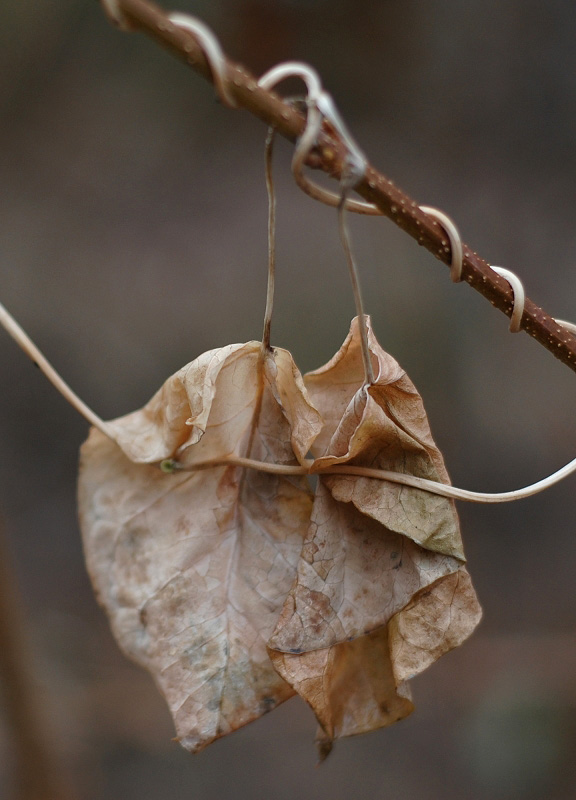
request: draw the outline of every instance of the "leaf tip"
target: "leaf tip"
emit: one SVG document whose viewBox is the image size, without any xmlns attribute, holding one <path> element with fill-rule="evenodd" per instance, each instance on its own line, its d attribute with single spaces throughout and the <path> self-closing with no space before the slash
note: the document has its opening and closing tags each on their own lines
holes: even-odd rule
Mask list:
<svg viewBox="0 0 576 800">
<path fill-rule="evenodd" d="M 327 737 L 323 731 L 320 731 L 316 739 L 316 744 L 318 759 L 316 766 L 318 767 L 324 763 L 332 751 L 334 742 L 333 739 Z"/>
</svg>

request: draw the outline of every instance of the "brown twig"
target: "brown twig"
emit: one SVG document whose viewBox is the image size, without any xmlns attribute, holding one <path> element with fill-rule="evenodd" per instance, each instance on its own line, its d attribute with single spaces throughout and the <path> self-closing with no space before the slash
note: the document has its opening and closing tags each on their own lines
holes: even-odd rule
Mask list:
<svg viewBox="0 0 576 800">
<path fill-rule="evenodd" d="M 374 205 L 445 264 L 450 264 L 450 249 L 447 237 L 440 225 L 419 209 L 418 204 L 369 164 L 364 178 L 355 188 L 356 192 Z M 129 29 L 147 34 L 210 81 L 212 77 L 209 65 L 200 47 L 188 33 L 171 24 L 163 10 L 146 0 L 116 0 Z M 257 86 L 256 78 L 236 63 L 226 61 L 231 93 L 238 107 L 248 110 L 289 140 L 294 141 L 303 133 L 304 119 L 300 112 L 284 102 L 275 94 Z M 554 319 L 527 298 L 521 327 L 563 362 L 576 372 L 576 337 L 556 323 Z M 489 264 L 464 244 L 464 254 L 462 278 L 500 310 L 511 317 L 513 308 L 513 293 L 507 281 L 491 270 Z M 333 177 L 340 178 L 344 166 L 345 146 L 326 128 L 321 135 L 317 146 L 307 162 L 309 166 L 322 170 Z"/>
<path fill-rule="evenodd" d="M 13 772 L 15 783 L 15 797 L 19 800 L 71 800 L 72 794 L 68 780 L 57 757 L 46 719 L 41 697 L 38 692 L 31 667 L 33 661 L 25 636 L 25 618 L 15 582 L 3 529 L 0 523 L 0 688 L 4 697 L 4 704 L 14 756 L 13 763 Z"/>
</svg>

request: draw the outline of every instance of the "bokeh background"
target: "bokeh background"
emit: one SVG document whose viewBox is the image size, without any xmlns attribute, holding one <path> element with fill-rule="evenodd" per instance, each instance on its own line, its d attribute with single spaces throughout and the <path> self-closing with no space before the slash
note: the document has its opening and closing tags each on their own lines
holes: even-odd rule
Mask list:
<svg viewBox="0 0 576 800">
<path fill-rule="evenodd" d="M 172 742 L 172 722 L 149 677 L 122 657 L 113 641 L 85 574 L 75 508 L 76 455 L 88 427 L 32 366 L 7 335 L 0 334 L 0 513 L 27 620 L 31 659 L 53 742 L 82 800 L 270 798 L 468 800 L 570 800 L 576 796 L 575 477 L 537 497 L 511 505 L 459 505 L 470 570 L 486 614 L 474 638 L 414 681 L 417 712 L 394 728 L 339 743 L 325 765 L 316 769 L 313 716 L 297 699 L 194 757 Z M 0 16 L 0 297 L 80 395 L 105 419 L 143 405 L 168 375 L 207 349 L 260 337 L 265 294 L 267 205 L 263 167 L 264 126 L 245 112 L 229 111 L 216 102 L 211 87 L 142 35 L 124 35 L 109 25 L 95 0 L 1 0 Z M 288 57 L 314 64 L 371 162 L 421 203 L 437 206 L 454 217 L 467 243 L 490 262 L 518 271 L 531 298 L 556 317 L 576 320 L 576 5 L 566 0 L 379 0 L 181 0 L 179 9 L 198 15 L 216 31 L 228 53 L 257 73 Z M 365 294 L 380 341 L 404 366 L 424 397 L 434 434 L 456 485 L 490 492 L 517 488 L 554 471 L 576 455 L 576 376 L 524 334 L 510 336 L 506 319 L 466 285 L 450 284 L 448 270 L 386 219 L 350 219 Z M 278 193 L 278 290 L 272 343 L 289 348 L 303 371 L 320 366 L 340 347 L 354 311 L 334 212 L 298 193 L 288 172 L 292 146 L 279 141 L 275 164 Z M 0 707 L 0 797 L 12 797 L 13 737 Z"/>
</svg>

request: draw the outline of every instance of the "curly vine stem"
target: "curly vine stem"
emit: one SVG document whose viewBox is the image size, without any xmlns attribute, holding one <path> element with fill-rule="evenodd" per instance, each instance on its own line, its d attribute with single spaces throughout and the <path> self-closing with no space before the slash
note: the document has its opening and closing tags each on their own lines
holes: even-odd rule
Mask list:
<svg viewBox="0 0 576 800">
<path fill-rule="evenodd" d="M 195 472 L 223 466 L 235 466 L 283 476 L 352 476 L 385 481 L 418 489 L 454 500 L 488 504 L 509 502 L 526 498 L 536 494 L 554 485 L 576 471 L 576 458 L 554 473 L 541 480 L 520 489 L 497 493 L 484 493 L 457 488 L 451 485 L 409 474 L 345 464 L 340 464 L 314 469 L 314 461 L 310 459 L 299 465 L 287 465 L 271 463 L 231 455 L 226 457 L 202 461 L 187 465 L 173 459 L 166 459 L 160 463 L 160 468 L 164 473 L 185 472 Z"/>
<path fill-rule="evenodd" d="M 451 250 L 444 230 L 440 223 L 421 210 L 417 203 L 372 166 L 368 164 L 364 177 L 355 187 L 356 192 L 399 226 L 446 264 L 452 263 Z M 184 29 L 172 23 L 164 11 L 147 0 L 114 0 L 112 14 L 109 0 L 105 8 L 123 30 L 143 32 L 165 47 L 208 80 L 214 82 L 213 71 L 200 43 Z M 294 142 L 301 136 L 305 128 L 305 119 L 302 113 L 287 103 L 273 92 L 258 86 L 257 79 L 241 66 L 225 59 L 228 92 L 235 105 L 251 112 L 286 138 Z M 526 300 L 520 327 L 576 372 L 576 338 L 530 300 Z M 489 264 L 464 244 L 463 249 L 462 279 L 485 297 L 497 308 L 509 316 L 514 312 L 514 292 L 508 281 L 490 268 Z M 307 166 L 321 170 L 340 180 L 346 165 L 347 147 L 330 125 L 325 124 L 315 147 L 307 160 Z"/>
</svg>

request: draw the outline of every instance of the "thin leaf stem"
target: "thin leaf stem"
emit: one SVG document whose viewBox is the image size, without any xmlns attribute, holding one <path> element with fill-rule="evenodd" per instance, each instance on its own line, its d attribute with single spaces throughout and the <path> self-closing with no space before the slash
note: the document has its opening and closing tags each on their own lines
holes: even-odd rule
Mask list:
<svg viewBox="0 0 576 800">
<path fill-rule="evenodd" d="M 548 477 L 521 489 L 498 493 L 484 493 L 461 489 L 454 486 L 408 474 L 345 464 L 339 464 L 326 467 L 313 468 L 314 461 L 307 458 L 301 466 L 283 465 L 263 462 L 253 459 L 231 456 L 187 465 L 182 465 L 174 461 L 163 462 L 162 469 L 167 472 L 178 471 L 198 471 L 227 465 L 244 467 L 271 474 L 286 475 L 324 475 L 355 476 L 386 481 L 408 486 L 451 499 L 486 504 L 509 502 L 527 498 L 554 485 L 570 475 L 576 472 L 576 458 Z"/>
<path fill-rule="evenodd" d="M 368 339 L 368 330 L 365 316 L 358 272 L 350 242 L 350 237 L 346 220 L 346 203 L 347 191 L 343 186 L 338 207 L 338 219 L 341 242 L 345 253 L 353 292 L 359 328 L 365 377 L 365 383 L 371 386 L 374 382 L 374 376 Z"/>
<path fill-rule="evenodd" d="M 268 271 L 266 305 L 265 311 L 262 342 L 262 350 L 270 350 L 271 325 L 274 299 L 275 283 L 276 245 L 275 239 L 276 217 L 276 200 L 273 176 L 272 163 L 275 134 L 275 129 L 270 127 L 266 138 L 265 151 L 265 171 L 268 200 Z"/>
<path fill-rule="evenodd" d="M 284 465 L 258 461 L 254 459 L 231 455 L 226 457 L 215 459 L 184 465 L 177 461 L 168 460 L 167 462 L 162 462 L 161 467 L 165 472 L 173 472 L 183 471 L 190 472 L 201 471 L 222 466 L 239 466 L 271 474 L 301 476 L 310 474 L 309 464 L 303 465 Z"/>
<path fill-rule="evenodd" d="M 4 328 L 43 373 L 63 397 L 91 424 L 108 436 L 113 438 L 105 422 L 91 409 L 87 406 L 61 377 L 46 358 L 4 306 L 0 302 L 0 323 Z"/>
</svg>

